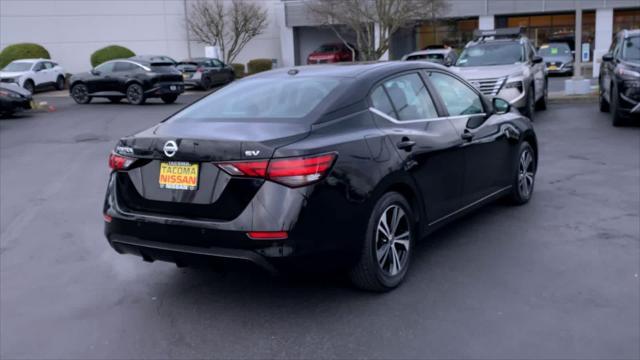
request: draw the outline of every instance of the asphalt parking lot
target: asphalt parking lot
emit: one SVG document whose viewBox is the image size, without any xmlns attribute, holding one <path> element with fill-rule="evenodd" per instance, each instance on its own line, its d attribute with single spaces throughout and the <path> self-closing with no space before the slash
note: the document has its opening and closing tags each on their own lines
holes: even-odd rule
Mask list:
<svg viewBox="0 0 640 360">
<path fill-rule="evenodd" d="M 45 94 L 37 96 L 55 106 L 56 111 L 27 113 L 0 121 L 0 358 L 304 358 L 583 358 L 638 359 L 640 350 L 640 127 L 613 128 L 609 117 L 598 112 L 596 103 L 553 104 L 537 117 L 535 125 L 540 143 L 540 163 L 534 198 L 523 208 L 494 204 L 426 238 L 414 254 L 412 267 L 405 283 L 394 292 L 383 294 L 360 293 L 336 275 L 284 280 L 250 270 L 222 274 L 204 270 L 180 269 L 165 263 L 148 264 L 135 257 L 117 255 L 103 238 L 101 209 L 108 172 L 107 155 L 119 137 L 147 128 L 197 98 L 183 95 L 174 106 L 155 101 L 143 106 L 102 102 L 78 106 L 66 97 L 48 98 Z"/>
</svg>

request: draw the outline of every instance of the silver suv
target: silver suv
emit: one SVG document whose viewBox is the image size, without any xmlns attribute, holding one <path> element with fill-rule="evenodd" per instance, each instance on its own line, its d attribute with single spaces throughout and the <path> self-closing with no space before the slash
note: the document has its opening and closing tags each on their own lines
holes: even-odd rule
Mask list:
<svg viewBox="0 0 640 360">
<path fill-rule="evenodd" d="M 530 40 L 521 34 L 521 28 L 507 28 L 509 29 L 486 30 L 476 30 L 474 34 L 475 40 L 468 43 L 455 64 L 451 69 L 467 79 L 484 94 L 490 97 L 499 97 L 508 101 L 513 107 L 517 107 L 523 114 L 533 120 L 535 110 L 542 110 L 546 109 L 548 89 L 547 70 L 542 58 L 536 54 L 536 50 Z"/>
</svg>

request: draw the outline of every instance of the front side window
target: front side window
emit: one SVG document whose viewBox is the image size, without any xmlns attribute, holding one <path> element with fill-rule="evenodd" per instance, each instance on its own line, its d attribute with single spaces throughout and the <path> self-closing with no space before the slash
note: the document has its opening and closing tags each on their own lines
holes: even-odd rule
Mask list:
<svg viewBox="0 0 640 360">
<path fill-rule="evenodd" d="M 476 114 L 484 113 L 482 102 L 480 96 L 468 86 L 452 76 L 437 72 L 431 72 L 429 75 L 431 82 L 441 97 L 450 116 L 454 116 Z"/>
<path fill-rule="evenodd" d="M 274 121 L 278 119 L 296 119 L 303 118 L 312 111 L 342 82 L 336 78 L 296 77 L 289 78 L 278 78 L 277 81 L 272 78 L 249 79 L 233 83 L 217 91 L 175 115 L 170 121 L 191 122 L 210 122 L 223 121 L 231 119 L 260 119 Z"/>
<path fill-rule="evenodd" d="M 212 59 L 211 62 L 212 62 L 212 66 L 215 67 L 223 67 L 223 66 L 222 62 L 216 59 Z"/>
<path fill-rule="evenodd" d="M 483 66 L 504 65 L 524 62 L 525 58 L 524 47 L 518 42 L 489 42 L 469 46 L 464 50 L 456 62 L 456 66 L 461 67 Z"/>
<path fill-rule="evenodd" d="M 114 63 L 112 62 L 108 62 L 110 63 L 104 63 L 96 67 L 95 70 L 96 70 L 102 73 L 110 73 L 112 72 L 114 67 Z"/>
<path fill-rule="evenodd" d="M 126 72 L 136 70 L 137 66 L 131 63 L 127 62 L 116 62 L 113 71 L 116 72 Z"/>
<path fill-rule="evenodd" d="M 44 64 L 43 62 L 39 62 L 34 66 L 33 71 L 40 71 L 44 69 L 45 67 L 44 68 Z"/>
<path fill-rule="evenodd" d="M 417 73 L 404 75 L 385 81 L 383 85 L 397 114 L 399 120 L 418 120 L 438 117 L 437 111 L 424 83 Z"/>
</svg>

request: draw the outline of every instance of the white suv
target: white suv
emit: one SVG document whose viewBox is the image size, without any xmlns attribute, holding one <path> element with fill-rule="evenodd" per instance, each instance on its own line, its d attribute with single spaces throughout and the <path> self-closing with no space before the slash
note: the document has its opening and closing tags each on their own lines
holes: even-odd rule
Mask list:
<svg viewBox="0 0 640 360">
<path fill-rule="evenodd" d="M 20 59 L 10 63 L 0 71 L 0 81 L 4 83 L 15 83 L 24 88 L 32 93 L 37 89 L 49 86 L 55 86 L 56 89 L 60 90 L 64 89 L 65 79 L 64 69 L 56 63 L 47 59 Z"/>
</svg>

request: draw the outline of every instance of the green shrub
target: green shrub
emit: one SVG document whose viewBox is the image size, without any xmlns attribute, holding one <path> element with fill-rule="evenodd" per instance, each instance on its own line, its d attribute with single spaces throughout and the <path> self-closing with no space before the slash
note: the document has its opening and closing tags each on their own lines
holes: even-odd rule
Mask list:
<svg viewBox="0 0 640 360">
<path fill-rule="evenodd" d="M 235 77 L 237 78 L 241 78 L 245 76 L 245 65 L 243 64 L 237 63 L 233 63 L 229 65 L 234 69 Z"/>
<path fill-rule="evenodd" d="M 253 59 L 248 62 L 247 66 L 249 75 L 254 74 L 265 71 L 271 70 L 272 68 L 272 60 L 270 59 Z"/>
<path fill-rule="evenodd" d="M 93 67 L 95 67 L 109 60 L 128 58 L 136 55 L 132 51 L 127 48 L 121 46 L 115 45 L 111 45 L 98 50 L 94 52 L 91 56 L 90 60 Z"/>
<path fill-rule="evenodd" d="M 19 43 L 5 47 L 0 54 L 0 69 L 5 67 L 6 65 L 15 60 L 33 58 L 41 58 L 50 59 L 50 54 L 45 48 L 40 45 L 32 43 Z"/>
</svg>

